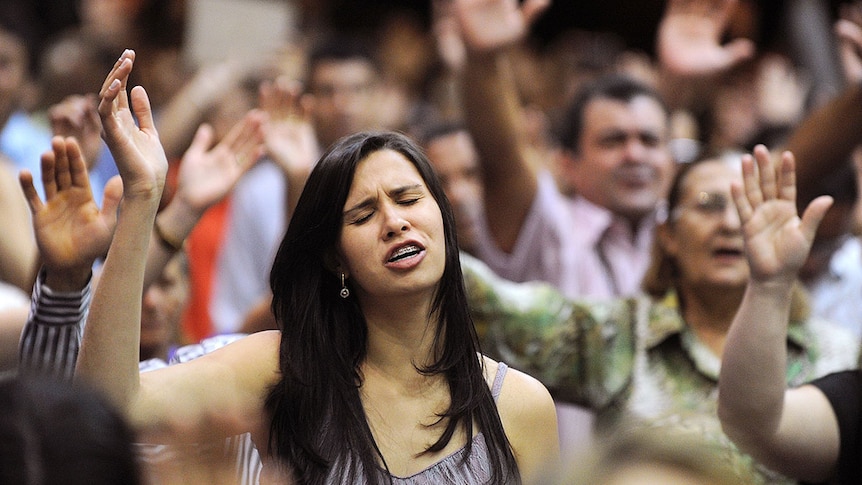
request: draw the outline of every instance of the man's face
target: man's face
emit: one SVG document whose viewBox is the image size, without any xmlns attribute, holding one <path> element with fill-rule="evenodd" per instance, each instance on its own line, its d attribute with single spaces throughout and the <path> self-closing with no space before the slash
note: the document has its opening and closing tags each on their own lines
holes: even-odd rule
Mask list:
<svg viewBox="0 0 862 485">
<path fill-rule="evenodd" d="M 654 210 L 658 202 L 664 198 L 673 174 L 674 166 L 668 147 L 668 119 L 661 105 L 655 100 L 647 96 L 638 96 L 627 102 L 604 98 L 593 99 L 586 107 L 578 154 L 573 154 L 569 169 L 575 190 L 588 200 L 634 222 L 638 221 Z"/>
<path fill-rule="evenodd" d="M 468 252 L 474 251 L 477 243 L 477 227 L 483 214 L 482 194 L 483 190 L 479 165 L 478 154 L 470 136 L 466 131 L 457 131 L 434 139 L 426 144 L 425 148 L 428 157 L 441 182 L 455 214 L 459 245 Z"/>
<path fill-rule="evenodd" d="M 20 39 L 0 29 L 0 119 L 4 119 L 15 110 L 28 76 L 27 72 L 28 62 L 26 47 Z"/>
<path fill-rule="evenodd" d="M 369 62 L 359 59 L 321 61 L 315 66 L 310 76 L 309 91 L 313 100 L 313 120 L 320 144 L 324 149 L 341 137 L 357 132 L 375 128 L 377 124 L 376 105 L 378 82 L 376 71 Z"/>
</svg>

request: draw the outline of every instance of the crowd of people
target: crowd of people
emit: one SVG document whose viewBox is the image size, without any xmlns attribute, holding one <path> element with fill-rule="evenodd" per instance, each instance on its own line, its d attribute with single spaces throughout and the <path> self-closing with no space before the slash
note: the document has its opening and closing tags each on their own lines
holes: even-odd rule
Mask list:
<svg viewBox="0 0 862 485">
<path fill-rule="evenodd" d="M 126 0 L 118 10 L 97 0 L 82 0 L 68 18 L 0 3 L 0 219 L 0 371 L 3 375 L 3 446 L 1 477 L 31 483 L 68 483 L 70 474 L 110 483 L 538 483 L 858 483 L 862 310 L 862 3 L 814 1 L 765 6 L 745 0 L 669 0 L 663 4 L 652 52 L 632 48 L 612 33 L 575 30 L 541 46 L 531 34 L 550 0 L 435 0 L 428 5 L 429 27 L 394 12 L 367 31 L 341 29 L 305 2 L 286 2 L 296 14 L 282 45 L 253 56 L 193 60 L 181 32 L 191 8 L 185 1 Z M 783 21 L 784 43 L 758 35 L 764 16 Z M 51 436 L 79 433 L 83 444 L 73 451 Z M 59 408 L 88 417 L 75 421 Z"/>
</svg>

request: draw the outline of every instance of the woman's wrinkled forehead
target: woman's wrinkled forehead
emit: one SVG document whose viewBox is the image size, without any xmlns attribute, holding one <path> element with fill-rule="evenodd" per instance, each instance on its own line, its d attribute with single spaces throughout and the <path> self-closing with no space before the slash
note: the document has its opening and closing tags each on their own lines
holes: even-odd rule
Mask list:
<svg viewBox="0 0 862 485">
<path fill-rule="evenodd" d="M 349 188 L 345 205 L 349 204 L 359 198 L 366 198 L 381 189 L 388 192 L 406 187 L 420 187 L 424 190 L 427 190 L 425 181 L 421 173 L 413 162 L 400 151 L 389 149 L 382 149 L 371 152 L 358 162 Z"/>
<path fill-rule="evenodd" d="M 698 162 L 688 170 L 684 177 L 680 182 L 680 199 L 684 199 L 686 195 L 693 192 L 710 191 L 730 192 L 730 182 L 742 180 L 741 161 L 741 156 L 728 155 L 718 158 L 714 158 Z"/>
</svg>

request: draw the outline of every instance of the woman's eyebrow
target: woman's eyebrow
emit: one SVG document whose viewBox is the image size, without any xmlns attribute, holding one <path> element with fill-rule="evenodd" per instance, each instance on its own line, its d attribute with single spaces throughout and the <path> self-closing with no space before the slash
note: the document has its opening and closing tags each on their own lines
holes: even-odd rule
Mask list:
<svg viewBox="0 0 862 485">
<path fill-rule="evenodd" d="M 375 200 L 375 197 L 367 197 L 350 208 L 344 211 L 343 212 L 343 216 L 347 216 L 352 213 L 360 211 L 364 209 L 373 205 Z"/>
<path fill-rule="evenodd" d="M 388 192 L 389 197 L 395 198 L 406 193 L 422 189 L 423 185 L 418 183 L 412 184 L 400 186 L 393 189 Z M 364 209 L 373 205 L 376 199 L 375 197 L 369 196 L 343 212 L 344 217 L 350 214 Z"/>
<path fill-rule="evenodd" d="M 410 192 L 417 190 L 421 190 L 423 184 L 416 184 L 406 185 L 398 187 L 390 191 L 389 192 L 390 197 L 393 197 L 401 195 L 405 193 Z"/>
</svg>

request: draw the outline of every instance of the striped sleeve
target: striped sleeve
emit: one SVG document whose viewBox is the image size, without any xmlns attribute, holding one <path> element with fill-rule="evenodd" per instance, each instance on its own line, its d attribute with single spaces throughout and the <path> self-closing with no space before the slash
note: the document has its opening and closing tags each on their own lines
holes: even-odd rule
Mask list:
<svg viewBox="0 0 862 485">
<path fill-rule="evenodd" d="M 45 273 L 41 271 L 32 291 L 30 312 L 20 340 L 19 351 L 19 371 L 41 373 L 68 380 L 72 379 L 80 346 L 83 329 L 89 308 L 91 295 L 91 281 L 80 292 L 55 292 L 43 284 Z"/>
</svg>

